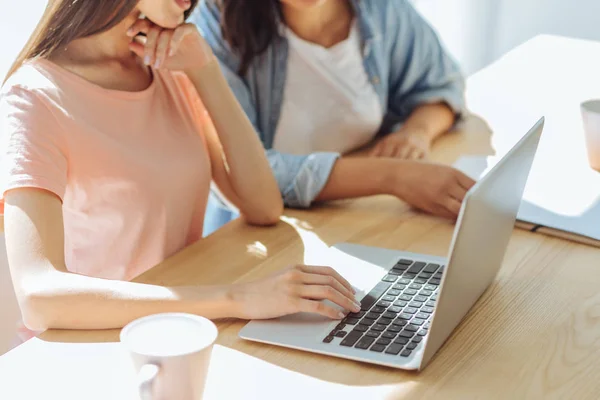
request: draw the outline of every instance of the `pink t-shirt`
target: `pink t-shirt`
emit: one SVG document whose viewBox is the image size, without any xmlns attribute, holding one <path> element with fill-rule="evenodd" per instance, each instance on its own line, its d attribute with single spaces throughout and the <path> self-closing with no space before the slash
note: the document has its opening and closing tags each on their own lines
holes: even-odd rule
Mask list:
<svg viewBox="0 0 600 400">
<path fill-rule="evenodd" d="M 195 88 L 184 74 L 153 70 L 153 83 L 142 92 L 127 92 L 104 89 L 46 60 L 35 60 L 25 64 L 9 80 L 0 93 L 2 190 L 29 187 L 45 189 L 57 195 L 63 202 L 66 265 L 69 271 L 90 276 L 112 279 L 130 280 L 201 237 L 211 178 L 210 160 L 201 128 L 206 114 Z"/>
</svg>

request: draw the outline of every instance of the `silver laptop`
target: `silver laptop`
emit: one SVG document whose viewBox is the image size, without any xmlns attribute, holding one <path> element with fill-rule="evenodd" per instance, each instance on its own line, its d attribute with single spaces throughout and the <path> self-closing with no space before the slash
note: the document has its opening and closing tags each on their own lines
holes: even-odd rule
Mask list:
<svg viewBox="0 0 600 400">
<path fill-rule="evenodd" d="M 333 322 L 322 317 L 303 313 L 267 321 L 251 321 L 239 333 L 244 339 L 402 369 L 417 370 L 424 368 L 494 279 L 501 266 L 513 228 L 526 183 L 542 132 L 544 123 L 543 117 L 466 195 L 456 226 L 448 258 L 431 256 L 350 244 L 341 244 L 331 247 L 326 261 L 346 278 L 357 290 L 357 299 L 361 299 L 362 311 L 348 315 L 344 320 Z"/>
</svg>

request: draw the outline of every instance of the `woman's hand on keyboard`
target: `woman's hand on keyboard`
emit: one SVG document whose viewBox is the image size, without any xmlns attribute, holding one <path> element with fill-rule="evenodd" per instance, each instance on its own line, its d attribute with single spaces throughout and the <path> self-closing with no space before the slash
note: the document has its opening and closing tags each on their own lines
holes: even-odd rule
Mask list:
<svg viewBox="0 0 600 400">
<path fill-rule="evenodd" d="M 334 319 L 343 319 L 348 311 L 357 312 L 360 311 L 360 304 L 355 300 L 353 287 L 331 267 L 298 265 L 259 281 L 232 286 L 231 297 L 234 301 L 237 317 L 245 319 L 268 319 L 301 312 L 315 313 Z M 347 311 L 340 311 L 340 309 L 327 304 L 322 300 L 328 300 Z"/>
</svg>

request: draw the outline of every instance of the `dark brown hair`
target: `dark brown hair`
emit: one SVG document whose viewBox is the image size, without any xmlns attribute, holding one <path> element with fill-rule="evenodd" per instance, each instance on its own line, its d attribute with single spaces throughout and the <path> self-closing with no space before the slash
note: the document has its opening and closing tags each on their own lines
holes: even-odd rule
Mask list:
<svg viewBox="0 0 600 400">
<path fill-rule="evenodd" d="M 94 35 L 109 30 L 118 24 L 133 11 L 139 0 L 49 0 L 42 18 L 31 36 L 9 71 L 6 78 L 10 77 L 25 61 L 37 57 L 49 57 L 58 49 L 63 48 L 74 40 Z M 192 7 L 185 13 L 186 19 L 197 4 L 199 0 L 192 0 Z"/>
<path fill-rule="evenodd" d="M 222 35 L 234 52 L 238 54 L 240 58 L 239 73 L 245 74 L 252 61 L 264 52 L 278 36 L 279 24 L 285 22 L 282 17 L 281 5 L 279 0 L 211 0 L 219 6 L 222 14 L 222 19 L 221 23 Z"/>
</svg>

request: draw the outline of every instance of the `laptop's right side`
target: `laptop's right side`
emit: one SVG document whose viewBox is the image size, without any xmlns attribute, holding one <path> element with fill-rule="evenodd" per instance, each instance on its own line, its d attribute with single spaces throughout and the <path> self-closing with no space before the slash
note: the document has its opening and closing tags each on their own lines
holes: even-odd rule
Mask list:
<svg viewBox="0 0 600 400">
<path fill-rule="evenodd" d="M 450 249 L 447 268 L 444 274 L 436 306 L 425 346 L 420 369 L 425 367 L 472 307 L 493 281 L 502 264 L 505 252 L 512 234 L 518 211 L 544 126 L 545 121 L 542 117 L 527 134 L 469 191 L 463 203 Z"/>
</svg>

